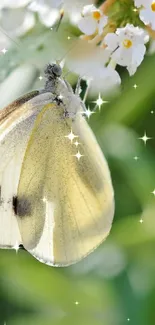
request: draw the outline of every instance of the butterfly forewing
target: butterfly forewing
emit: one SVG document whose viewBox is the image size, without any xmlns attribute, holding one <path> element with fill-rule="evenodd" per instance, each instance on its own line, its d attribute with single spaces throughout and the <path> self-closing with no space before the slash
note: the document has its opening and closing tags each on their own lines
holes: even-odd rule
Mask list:
<svg viewBox="0 0 155 325">
<path fill-rule="evenodd" d="M 16 243 L 21 244 L 21 237 L 16 217 L 17 193 L 17 189 L 21 167 L 25 151 L 31 130 L 35 119 L 39 111 L 43 107 L 38 103 L 42 103 L 41 98 L 47 98 L 50 96 L 38 96 L 39 92 L 37 91 L 26 95 L 17 100 L 0 112 L 0 247 L 13 247 Z"/>
</svg>

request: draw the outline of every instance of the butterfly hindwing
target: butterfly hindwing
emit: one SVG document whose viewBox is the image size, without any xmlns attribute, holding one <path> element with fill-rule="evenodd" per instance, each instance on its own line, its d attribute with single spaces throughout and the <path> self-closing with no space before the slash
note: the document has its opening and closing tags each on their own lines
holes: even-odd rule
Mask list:
<svg viewBox="0 0 155 325">
<path fill-rule="evenodd" d="M 31 252 L 34 256 L 43 261 L 52 265 L 68 265 L 76 262 L 96 248 L 106 237 L 110 230 L 112 222 L 114 209 L 113 192 L 109 171 L 106 162 L 88 125 L 82 116 L 78 114 L 73 122 L 63 117 L 63 107 L 53 104 L 49 104 L 44 107 L 37 117 L 28 144 L 22 165 L 17 195 L 17 217 L 23 244 L 25 248 Z M 76 156 L 77 150 L 76 146 L 69 140 L 67 136 L 71 131 L 71 126 L 74 134 L 78 136 L 80 159 Z"/>
</svg>

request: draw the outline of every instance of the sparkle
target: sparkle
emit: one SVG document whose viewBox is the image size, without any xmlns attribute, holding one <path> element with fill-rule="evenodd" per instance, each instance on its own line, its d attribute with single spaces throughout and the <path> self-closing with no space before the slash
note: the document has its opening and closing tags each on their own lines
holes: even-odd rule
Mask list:
<svg viewBox="0 0 155 325">
<path fill-rule="evenodd" d="M 136 8 L 133 9 L 134 12 L 138 12 L 138 9 Z"/>
<path fill-rule="evenodd" d="M 133 87 L 135 89 L 137 89 L 138 85 L 136 84 L 134 84 Z"/>
<path fill-rule="evenodd" d="M 151 193 L 155 196 L 155 188 Z"/>
<path fill-rule="evenodd" d="M 69 134 L 66 136 L 64 137 L 67 137 L 71 142 L 71 144 L 74 139 L 75 138 L 79 136 L 74 135 L 72 131 L 72 128 L 70 133 L 71 134 Z"/>
<path fill-rule="evenodd" d="M 77 301 L 75 301 L 75 305 L 78 305 L 80 303 Z"/>
<path fill-rule="evenodd" d="M 72 38 L 69 36 L 66 38 L 69 40 Z"/>
<path fill-rule="evenodd" d="M 49 28 L 52 30 L 53 30 L 53 27 Z"/>
<path fill-rule="evenodd" d="M 74 155 L 79 161 L 80 159 L 83 155 L 80 155 L 82 154 L 78 151 L 76 154 L 77 155 Z"/>
<path fill-rule="evenodd" d="M 98 98 L 96 101 L 93 102 L 96 104 L 96 107 L 97 105 L 100 111 L 100 109 L 103 103 L 104 104 L 109 102 L 107 101 L 102 100 L 101 95 L 100 97 L 100 92 Z"/>
<path fill-rule="evenodd" d="M 16 241 L 15 245 L 11 248 L 15 249 L 16 253 L 18 253 L 19 247 L 19 245 L 17 241 Z"/>
<path fill-rule="evenodd" d="M 128 318 L 127 321 L 130 321 L 130 318 Z"/>
<path fill-rule="evenodd" d="M 154 111 L 152 109 L 151 114 L 154 114 Z"/>
<path fill-rule="evenodd" d="M 40 81 L 44 78 L 40 75 L 39 78 Z"/>
<path fill-rule="evenodd" d="M 76 147 L 80 144 L 78 141 L 75 141 L 74 144 Z"/>
<path fill-rule="evenodd" d="M 47 201 L 47 200 L 44 196 L 42 200 L 45 204 Z"/>
<path fill-rule="evenodd" d="M 0 51 L 5 55 L 8 50 L 4 48 Z"/>
<path fill-rule="evenodd" d="M 138 221 L 142 224 L 144 222 L 142 218 Z"/>
<path fill-rule="evenodd" d="M 134 159 L 136 161 L 140 158 L 136 156 L 132 159 Z"/>
<path fill-rule="evenodd" d="M 141 139 L 145 144 L 146 146 L 146 143 L 149 139 L 153 139 L 149 137 L 147 137 L 146 132 L 145 132 L 143 137 L 138 138 Z"/>
<path fill-rule="evenodd" d="M 91 115 L 95 113 L 95 112 L 90 110 L 88 106 L 88 109 L 85 109 L 87 110 L 83 112 L 88 118 L 89 119 Z"/>
<path fill-rule="evenodd" d="M 61 93 L 58 97 L 58 99 L 62 100 L 63 99 L 63 95 Z"/>
</svg>

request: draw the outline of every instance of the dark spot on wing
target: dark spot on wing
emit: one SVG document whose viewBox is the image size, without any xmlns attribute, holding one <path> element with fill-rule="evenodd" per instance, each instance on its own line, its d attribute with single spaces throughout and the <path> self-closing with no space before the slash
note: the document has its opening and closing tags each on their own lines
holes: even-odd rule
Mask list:
<svg viewBox="0 0 155 325">
<path fill-rule="evenodd" d="M 24 246 L 21 244 L 19 245 L 19 249 L 25 250 Z"/>
<path fill-rule="evenodd" d="M 13 212 L 14 210 L 15 215 L 22 218 L 23 217 L 29 216 L 31 213 L 31 204 L 28 198 L 24 197 L 19 199 L 17 196 L 14 196 L 12 202 L 13 208 Z"/>
</svg>

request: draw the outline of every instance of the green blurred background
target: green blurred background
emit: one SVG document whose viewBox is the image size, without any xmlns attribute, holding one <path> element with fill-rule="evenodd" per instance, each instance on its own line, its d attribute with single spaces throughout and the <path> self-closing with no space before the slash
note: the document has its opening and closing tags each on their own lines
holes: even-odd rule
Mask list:
<svg viewBox="0 0 155 325">
<path fill-rule="evenodd" d="M 94 252 L 84 260 L 77 264 L 66 268 L 54 268 L 41 264 L 25 251 L 21 250 L 16 254 L 15 250 L 0 250 L 0 324 L 15 325 L 47 325 L 51 324 L 78 325 L 122 325 L 126 324 L 139 325 L 155 325 L 155 196 L 151 193 L 155 188 L 155 54 L 146 58 L 133 78 L 120 69 L 122 80 L 121 92 L 115 96 L 108 97 L 109 103 L 102 105 L 101 110 L 91 116 L 89 122 L 109 163 L 115 192 L 116 211 L 111 232 L 106 241 Z M 46 63 L 64 55 L 70 47 L 68 43 L 67 35 L 78 36 L 78 30 L 65 20 L 57 33 L 42 25 L 37 18 L 35 26 L 21 37 L 16 46 L 13 41 L 7 53 L 0 56 L 0 104 L 1 108 L 22 94 L 34 89 L 42 87 L 44 83 L 44 79 L 40 81 L 38 77 L 43 74 L 43 68 Z M 99 95 L 93 96 L 90 92 L 86 104 L 93 108 L 92 101 L 96 100 Z M 78 76 L 71 73 L 67 77 L 74 87 Z M 145 132 L 151 139 L 145 144 L 138 138 L 143 136 Z M 137 90 L 133 87 L 137 83 Z M 133 158 L 137 156 L 138 160 Z"/>
</svg>

